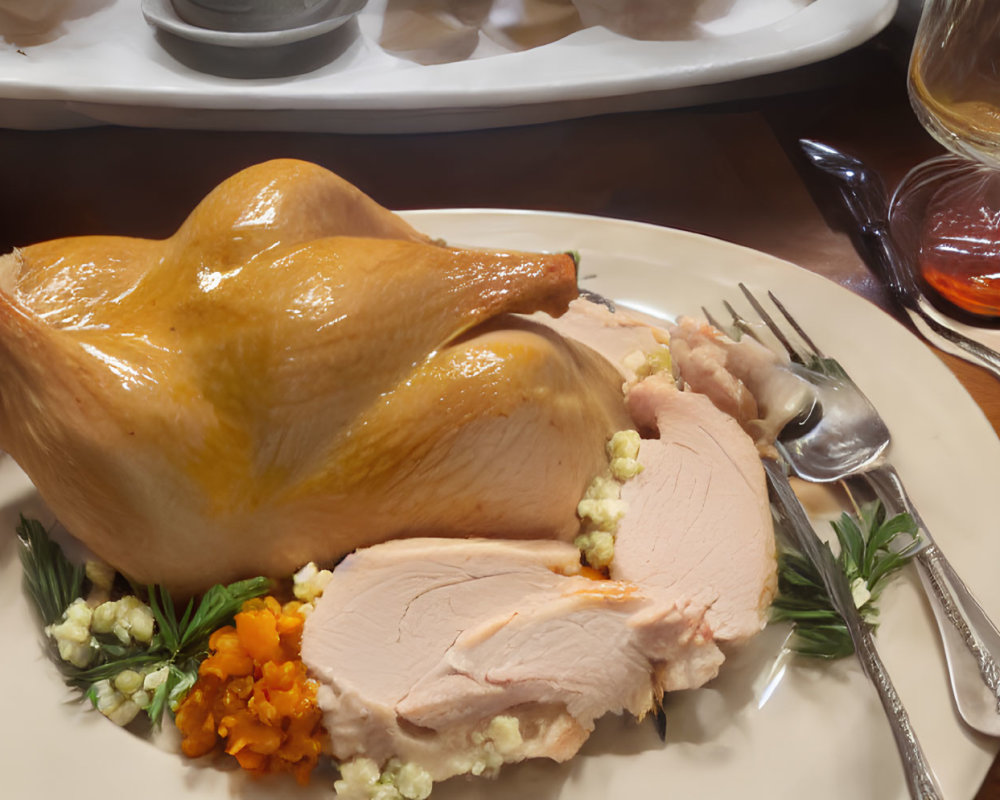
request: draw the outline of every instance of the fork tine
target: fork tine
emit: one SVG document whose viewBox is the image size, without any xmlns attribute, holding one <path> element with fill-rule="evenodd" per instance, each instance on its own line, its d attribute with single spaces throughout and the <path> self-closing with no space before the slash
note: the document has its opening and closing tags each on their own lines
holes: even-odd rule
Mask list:
<svg viewBox="0 0 1000 800">
<path fill-rule="evenodd" d="M 768 297 L 786 320 L 792 327 L 796 333 L 818 358 L 825 358 L 825 356 L 806 333 L 786 308 L 769 289 Z"/>
<path fill-rule="evenodd" d="M 706 320 L 711 326 L 720 331 L 725 331 L 725 327 L 711 314 L 705 306 L 701 306 L 701 310 Z"/>
<path fill-rule="evenodd" d="M 742 333 L 760 342 L 759 336 L 753 327 L 751 323 L 746 320 L 728 301 L 723 300 L 723 304 L 733 320 L 734 326 Z"/>
<path fill-rule="evenodd" d="M 803 359 L 798 351 L 785 335 L 783 331 L 774 320 L 757 299 L 741 281 L 738 286 L 748 301 L 760 317 L 764 324 L 778 340 L 785 349 L 792 361 L 799 363 L 803 363 Z"/>
<path fill-rule="evenodd" d="M 732 319 L 732 328 L 723 324 L 704 306 L 701 307 L 702 314 L 707 322 L 713 327 L 719 331 L 724 332 L 732 338 L 736 338 L 733 334 L 733 328 L 754 339 L 760 341 L 756 332 L 748 321 L 740 315 L 728 301 L 722 300 L 723 305 L 730 315 Z"/>
</svg>

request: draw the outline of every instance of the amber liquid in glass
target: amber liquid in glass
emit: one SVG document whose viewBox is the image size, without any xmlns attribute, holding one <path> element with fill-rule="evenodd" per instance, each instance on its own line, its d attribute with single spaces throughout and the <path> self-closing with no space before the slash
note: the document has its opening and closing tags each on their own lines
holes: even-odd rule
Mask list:
<svg viewBox="0 0 1000 800">
<path fill-rule="evenodd" d="M 930 192 L 923 214 L 923 222 L 919 235 L 918 262 L 923 277 L 930 286 L 950 302 L 973 314 L 1000 318 L 1000 170 L 957 160 L 954 165 L 939 175 L 927 188 Z"/>
<path fill-rule="evenodd" d="M 910 66 L 909 87 L 914 108 L 926 128 L 949 149 L 984 163 L 984 176 L 979 180 L 957 182 L 940 193 L 940 202 L 929 205 L 920 251 L 920 266 L 924 279 L 945 298 L 961 308 L 978 315 L 1000 316 L 1000 176 L 993 179 L 988 173 L 1000 169 L 1000 2 L 979 3 L 975 0 L 956 0 L 937 31 L 915 47 Z"/>
<path fill-rule="evenodd" d="M 975 151 L 971 154 L 1000 166 L 1000 75 L 996 72 L 1000 67 L 1000 31 L 995 42 L 990 42 L 990 52 L 979 54 L 973 62 L 959 70 L 958 65 L 937 63 L 921 68 L 926 54 L 916 53 L 911 65 L 910 88 L 917 102 L 923 105 L 932 118 L 929 122 L 938 131 L 933 131 L 938 138 L 947 137 L 946 146 Z"/>
<path fill-rule="evenodd" d="M 995 228 L 985 237 L 970 237 L 965 230 L 956 237 L 958 225 L 949 226 L 953 219 L 939 219 L 935 230 L 928 231 L 925 235 L 920 256 L 920 266 L 923 277 L 932 288 L 951 303 L 971 313 L 982 316 L 1000 317 L 1000 238 Z M 944 227 L 954 227 L 954 232 L 949 234 Z"/>
</svg>

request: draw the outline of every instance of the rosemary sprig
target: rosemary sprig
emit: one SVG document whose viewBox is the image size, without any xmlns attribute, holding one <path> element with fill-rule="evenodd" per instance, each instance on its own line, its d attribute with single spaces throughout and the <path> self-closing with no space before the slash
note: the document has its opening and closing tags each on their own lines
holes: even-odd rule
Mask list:
<svg viewBox="0 0 1000 800">
<path fill-rule="evenodd" d="M 197 602 L 192 598 L 178 618 L 172 596 L 161 586 L 147 586 L 147 600 L 156 622 L 155 632 L 149 644 L 133 641 L 125 644 L 112 634 L 91 634 L 96 655 L 88 667 L 77 667 L 53 655 L 68 685 L 80 689 L 93 700 L 96 695 L 96 684 L 104 680 L 112 680 L 126 669 L 146 673 L 167 667 L 167 678 L 156 687 L 146 712 L 154 725 L 159 725 L 166 708 L 174 706 L 196 679 L 198 667 L 208 650 L 209 637 L 217 629 L 230 623 L 245 601 L 266 593 L 271 586 L 268 578 L 258 577 L 227 585 L 214 585 Z M 85 567 L 72 564 L 38 521 L 22 517 L 17 529 L 26 589 L 45 626 L 59 622 L 66 608 L 84 593 Z"/>
<path fill-rule="evenodd" d="M 856 514 L 842 513 L 840 520 L 830 522 L 841 548 L 837 560 L 847 577 L 863 619 L 874 628 L 878 621 L 878 601 L 891 576 L 911 559 L 921 545 L 915 522 L 907 513 L 888 517 L 883 505 L 877 500 L 859 505 Z M 778 576 L 778 593 L 772 606 L 771 620 L 790 622 L 795 626 L 788 647 L 801 655 L 835 660 L 850 655 L 855 651 L 846 625 L 831 603 L 820 574 L 808 559 L 783 537 L 779 537 Z M 908 540 L 903 547 L 893 546 L 901 535 Z"/>
<path fill-rule="evenodd" d="M 33 519 L 28 519 L 21 515 L 16 531 L 21 546 L 20 555 L 24 576 L 25 586 L 45 626 L 58 621 L 69 604 L 82 594 L 85 575 L 84 566 L 71 564 L 64 554 L 60 545 L 50 538 L 41 523 Z"/>
</svg>

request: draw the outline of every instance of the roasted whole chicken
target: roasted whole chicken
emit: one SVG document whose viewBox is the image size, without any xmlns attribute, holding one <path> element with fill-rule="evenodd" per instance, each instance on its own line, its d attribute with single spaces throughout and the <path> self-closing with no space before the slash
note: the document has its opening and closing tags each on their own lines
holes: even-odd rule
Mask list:
<svg viewBox="0 0 1000 800">
<path fill-rule="evenodd" d="M 577 294 L 575 262 L 569 255 L 462 250 L 435 243 L 340 178 L 313 164 L 282 159 L 251 167 L 219 185 L 197 206 L 175 234 L 164 241 L 105 236 L 67 238 L 35 244 L 0 257 L 0 445 L 18 462 L 68 531 L 134 581 L 159 583 L 181 594 L 252 574 L 286 575 L 307 561 L 331 561 L 361 546 L 413 535 L 570 539 L 578 529 L 575 505 L 591 479 L 606 466 L 605 442 L 613 431 L 630 427 L 617 370 L 595 352 L 515 313 L 560 315 Z"/>
</svg>

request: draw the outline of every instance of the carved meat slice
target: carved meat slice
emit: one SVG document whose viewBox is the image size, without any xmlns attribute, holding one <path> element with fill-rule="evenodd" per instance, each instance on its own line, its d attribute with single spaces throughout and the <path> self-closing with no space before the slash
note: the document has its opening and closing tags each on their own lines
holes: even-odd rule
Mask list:
<svg viewBox="0 0 1000 800">
<path fill-rule="evenodd" d="M 658 603 L 640 586 L 625 582 L 592 579 L 579 574 L 579 551 L 564 542 L 415 539 L 377 545 L 349 556 L 339 566 L 306 623 L 302 648 L 303 661 L 321 681 L 320 698 L 335 757 L 342 762 L 363 754 L 381 764 L 391 757 L 419 764 L 437 780 L 535 756 L 562 761 L 572 756 L 591 732 L 595 719 L 607 713 L 645 714 L 664 691 L 697 687 L 715 675 L 723 658 L 703 621 L 703 609 L 690 604 Z"/>
<path fill-rule="evenodd" d="M 756 446 L 733 418 L 718 410 L 707 396 L 677 390 L 669 376 L 651 376 L 632 388 L 627 401 L 637 425 L 656 429 L 660 438 L 643 440 L 638 457 L 644 469 L 622 487 L 622 496 L 629 508 L 618 530 L 610 576 L 639 583 L 645 590 L 664 598 L 688 598 L 707 606 L 706 620 L 717 641 L 743 641 L 760 631 L 766 623 L 767 611 L 776 588 L 775 543 L 764 474 Z"/>
<path fill-rule="evenodd" d="M 551 328 L 563 336 L 583 344 L 599 353 L 618 370 L 626 381 L 634 381 L 638 378 L 637 369 L 642 367 L 647 357 L 665 349 L 670 338 L 666 328 L 667 323 L 652 316 L 623 306 L 614 306 L 614 310 L 602 303 L 587 297 L 580 297 L 571 301 L 567 312 L 557 318 L 541 314 L 532 315 L 534 320 Z"/>
<path fill-rule="evenodd" d="M 343 762 L 362 756 L 384 765 L 391 757 L 420 765 L 437 780 L 539 755 L 562 761 L 576 752 L 601 714 L 625 711 L 641 716 L 664 691 L 698 687 L 716 674 L 723 657 L 718 644 L 741 642 L 761 630 L 775 585 L 775 548 L 763 471 L 755 445 L 734 419 L 716 408 L 707 396 L 677 389 L 670 371 L 647 375 L 668 334 L 644 316 L 611 312 L 577 299 L 565 316 L 544 323 L 615 361 L 634 425 L 658 438 L 642 439 L 638 456 L 644 470 L 624 483 L 620 493 L 629 508 L 618 528 L 609 581 L 581 576 L 577 549 L 558 542 L 459 541 L 430 539 L 393 542 L 358 551 L 341 563 L 306 625 L 302 656 L 323 685 L 320 694 L 335 757 Z"/>
<path fill-rule="evenodd" d="M 776 589 L 775 544 L 766 483 L 757 447 L 741 424 L 760 434 L 765 427 L 748 385 L 766 399 L 770 418 L 787 420 L 787 407 L 773 398 L 786 397 L 789 380 L 800 383 L 771 352 L 751 339 L 737 344 L 705 324 L 686 319 L 675 326 L 623 308 L 613 312 L 581 298 L 573 301 L 567 314 L 546 324 L 593 347 L 618 365 L 626 382 L 627 403 L 634 425 L 651 436 L 642 440 L 638 459 L 644 470 L 624 484 L 620 493 L 628 508 L 616 534 L 611 577 L 636 583 L 665 602 L 682 599 L 707 606 L 706 619 L 717 641 L 743 641 L 759 631 L 766 622 L 767 609 Z M 683 383 L 700 391 L 679 391 L 671 372 L 663 372 L 640 379 L 629 365 L 635 352 L 652 353 L 667 339 Z"/>
<path fill-rule="evenodd" d="M 0 260 L 0 445 L 14 457 L 70 532 L 131 578 L 185 592 L 252 574 L 288 575 L 305 561 L 335 559 L 361 545 L 418 534 L 570 537 L 576 532 L 575 503 L 592 476 L 602 468 L 604 439 L 628 423 L 616 372 L 595 354 L 508 314 L 562 311 L 577 292 L 571 256 L 462 250 L 438 246 L 333 174 L 302 162 L 278 161 L 254 167 L 222 184 L 200 204 L 172 238 L 160 241 L 107 237 L 67 239 L 26 247 Z"/>
<path fill-rule="evenodd" d="M 686 385 L 693 390 L 707 395 L 718 408 L 735 418 L 765 452 L 771 450 L 775 439 L 785 425 L 814 399 L 814 391 L 810 384 L 791 371 L 787 357 L 761 344 L 749 335 L 735 341 L 702 320 L 683 316 L 674 324 L 669 326 L 670 347 L 680 375 Z"/>
</svg>

